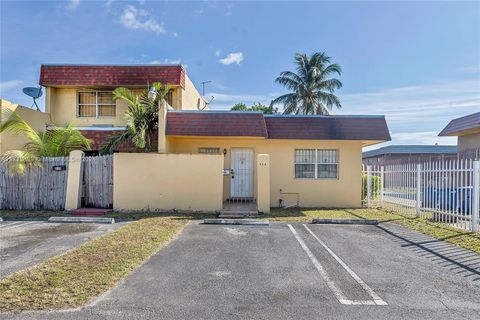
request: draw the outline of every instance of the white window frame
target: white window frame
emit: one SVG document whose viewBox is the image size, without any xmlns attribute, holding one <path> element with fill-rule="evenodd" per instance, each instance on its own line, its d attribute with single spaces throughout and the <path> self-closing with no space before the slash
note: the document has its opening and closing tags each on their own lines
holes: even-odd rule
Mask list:
<svg viewBox="0 0 480 320">
<path fill-rule="evenodd" d="M 104 92 L 113 94 L 113 90 L 80 90 L 82 91 L 77 91 L 77 100 L 76 102 L 77 106 L 77 110 L 76 114 L 77 118 L 116 118 L 117 107 L 115 102 L 114 100 L 112 104 L 108 104 L 102 103 L 102 105 L 107 105 L 114 106 L 115 108 L 115 116 L 100 116 L 99 113 L 99 107 L 98 94 Z M 80 93 L 95 93 L 95 104 L 81 104 L 79 103 L 79 99 Z M 80 106 L 95 106 L 95 116 L 81 116 L 80 113 Z"/>
<path fill-rule="evenodd" d="M 340 153 L 338 149 L 328 149 L 306 148 L 297 148 L 295 149 L 294 150 L 294 179 L 305 180 L 313 180 L 311 179 L 320 180 L 329 180 L 327 179 L 334 180 L 338 180 L 339 178 L 339 163 Z M 296 152 L 301 150 L 314 150 L 315 158 L 315 163 L 297 163 L 296 161 Z M 314 165 L 314 178 L 297 178 L 296 173 L 296 164 L 301 165 Z M 321 165 L 327 165 L 336 165 L 337 170 L 336 171 L 336 177 L 318 177 L 318 166 Z M 336 153 L 336 162 L 334 163 L 329 163 L 319 162 L 318 157 L 319 150 L 320 151 L 335 151 Z"/>
</svg>

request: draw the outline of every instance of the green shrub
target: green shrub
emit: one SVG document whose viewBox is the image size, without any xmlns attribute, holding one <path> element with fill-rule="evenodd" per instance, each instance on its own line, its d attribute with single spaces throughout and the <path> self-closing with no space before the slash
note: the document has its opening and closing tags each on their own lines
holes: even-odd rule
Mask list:
<svg viewBox="0 0 480 320">
<path fill-rule="evenodd" d="M 371 182 L 370 180 L 371 190 L 371 200 L 379 199 L 382 186 L 381 180 L 380 176 L 371 176 Z M 362 199 L 366 199 L 367 197 L 367 175 L 364 174 L 362 177 Z"/>
</svg>

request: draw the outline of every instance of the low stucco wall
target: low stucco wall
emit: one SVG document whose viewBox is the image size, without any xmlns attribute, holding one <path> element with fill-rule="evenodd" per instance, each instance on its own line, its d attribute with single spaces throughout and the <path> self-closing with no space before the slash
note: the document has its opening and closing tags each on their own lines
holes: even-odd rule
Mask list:
<svg viewBox="0 0 480 320">
<path fill-rule="evenodd" d="M 258 154 L 270 154 L 270 206 L 275 207 L 279 206 L 279 201 L 281 197 L 286 205 L 293 205 L 296 201 L 296 193 L 299 197 L 301 207 L 327 207 L 350 208 L 361 207 L 362 142 L 358 141 L 332 140 L 278 140 L 247 138 L 216 138 L 200 137 L 196 138 L 178 137 L 168 137 L 170 147 L 169 152 L 174 153 L 198 153 L 200 147 L 216 147 L 226 151 L 223 164 L 225 169 L 230 169 L 231 163 L 231 149 L 236 148 L 253 148 L 255 159 Z M 339 153 L 339 179 L 295 179 L 294 154 L 295 149 L 315 149 L 337 149 Z M 230 176 L 224 176 L 224 198 L 228 198 L 230 193 Z M 258 187 L 255 182 L 254 189 L 254 195 L 258 193 Z M 257 181 L 257 173 L 254 169 L 254 181 Z M 281 195 L 281 191 L 288 194 Z"/>
<path fill-rule="evenodd" d="M 51 123 L 50 118 L 50 114 L 43 112 L 31 109 L 24 106 L 18 105 L 6 100 L 0 99 L 0 122 L 7 121 L 3 117 L 7 114 L 8 110 L 14 111 L 20 115 L 32 128 L 38 131 L 46 131 L 46 125 Z M 21 149 L 27 141 L 27 139 L 21 135 L 13 135 L 9 133 L 5 132 L 0 134 L 0 154 L 6 151 L 11 150 L 17 150 Z"/>
<path fill-rule="evenodd" d="M 155 211 L 162 210 L 203 211 L 216 211 L 222 209 L 222 198 L 223 178 L 222 174 L 223 162 L 223 156 L 217 155 L 164 154 L 118 153 L 114 155 L 114 177 L 113 206 L 115 210 L 123 211 L 132 210 L 151 210 Z"/>
</svg>

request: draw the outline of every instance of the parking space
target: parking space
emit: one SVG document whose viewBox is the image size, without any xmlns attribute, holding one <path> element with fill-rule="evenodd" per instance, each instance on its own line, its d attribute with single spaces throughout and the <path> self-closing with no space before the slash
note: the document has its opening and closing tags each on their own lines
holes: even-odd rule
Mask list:
<svg viewBox="0 0 480 320">
<path fill-rule="evenodd" d="M 116 229 L 122 225 L 122 223 L 112 224 L 90 224 L 68 223 L 49 223 L 45 221 L 5 221 L 0 223 L 0 279 L 13 273 L 36 264 L 44 260 L 73 248 L 89 240 Z"/>
<path fill-rule="evenodd" d="M 445 265 L 438 255 L 434 255 L 418 246 L 413 248 L 411 242 L 425 243 L 425 238 L 387 224 L 380 227 L 369 226 L 314 225 L 274 223 L 269 226 L 226 226 L 191 223 L 178 238 L 130 275 L 118 286 L 88 307 L 66 312 L 33 312 L 16 315 L 20 319 L 197 319 L 476 319 L 480 313 L 480 271 L 473 266 L 466 268 L 460 262 L 452 269 Z M 479 255 L 469 257 L 470 262 L 475 259 L 480 262 Z M 457 248 L 447 245 L 446 252 Z"/>
</svg>

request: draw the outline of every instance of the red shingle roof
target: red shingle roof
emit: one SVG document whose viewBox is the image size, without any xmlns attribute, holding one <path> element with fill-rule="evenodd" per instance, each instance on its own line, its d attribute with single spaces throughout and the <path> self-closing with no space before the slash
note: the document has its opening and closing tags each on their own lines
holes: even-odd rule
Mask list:
<svg viewBox="0 0 480 320">
<path fill-rule="evenodd" d="M 374 116 L 265 116 L 268 134 L 269 139 L 293 139 L 316 140 L 391 140 L 386 122 L 384 117 Z"/>
<path fill-rule="evenodd" d="M 162 65 L 143 65 L 133 66 L 111 65 L 42 65 L 41 68 L 39 84 L 43 86 L 146 86 L 147 83 L 160 82 L 164 84 L 185 86 L 185 71 L 181 65 L 164 66 Z"/>
<path fill-rule="evenodd" d="M 259 113 L 229 112 L 211 112 L 207 111 L 201 112 L 194 112 L 188 111 L 184 112 L 168 111 L 166 134 L 178 136 L 239 136 L 262 137 L 267 137 L 267 133 L 263 115 Z"/>
<path fill-rule="evenodd" d="M 261 113 L 249 112 L 225 112 L 205 111 L 201 112 L 189 111 L 169 111 L 167 117 L 167 135 L 182 136 L 241 136 L 262 137 L 270 139 L 292 139 L 315 140 L 361 140 L 384 141 L 391 139 L 384 116 L 265 116 Z"/>
</svg>

